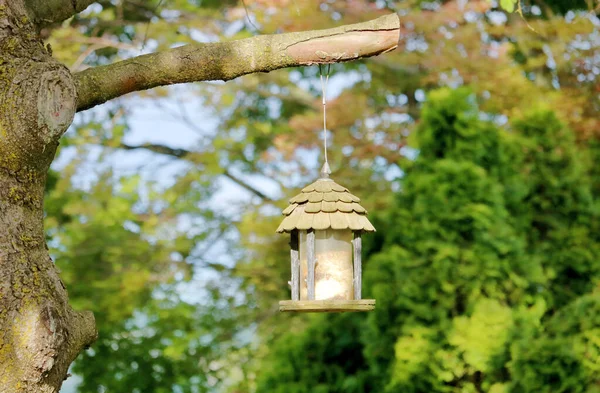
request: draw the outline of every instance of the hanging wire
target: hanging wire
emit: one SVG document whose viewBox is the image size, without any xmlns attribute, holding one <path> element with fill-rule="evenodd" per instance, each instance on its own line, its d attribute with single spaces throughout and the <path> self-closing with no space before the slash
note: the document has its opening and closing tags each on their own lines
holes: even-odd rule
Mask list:
<svg viewBox="0 0 600 393">
<path fill-rule="evenodd" d="M 323 133 L 324 161 L 324 165 L 321 171 L 321 177 L 327 177 L 331 173 L 328 162 L 327 145 L 327 134 L 326 111 L 326 107 L 327 99 L 326 95 L 328 82 L 330 73 L 331 64 L 327 64 L 327 74 L 324 79 L 322 71 L 322 66 L 323 65 L 319 64 L 319 74 L 321 83 L 322 91 L 323 117 Z"/>
</svg>

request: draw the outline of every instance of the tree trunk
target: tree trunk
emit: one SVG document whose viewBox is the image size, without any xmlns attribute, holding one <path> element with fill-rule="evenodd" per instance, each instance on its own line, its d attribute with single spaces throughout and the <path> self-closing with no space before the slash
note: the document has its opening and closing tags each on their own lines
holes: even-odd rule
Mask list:
<svg viewBox="0 0 600 393">
<path fill-rule="evenodd" d="M 46 176 L 60 137 L 71 123 L 76 109 L 76 93 L 71 75 L 65 67 L 54 60 L 44 47 L 20 0 L 0 0 L 0 392 L 58 392 L 66 375 L 68 367 L 80 351 L 95 340 L 97 334 L 92 313 L 77 313 L 70 308 L 66 291 L 47 250 L 43 226 L 43 199 Z"/>
</svg>

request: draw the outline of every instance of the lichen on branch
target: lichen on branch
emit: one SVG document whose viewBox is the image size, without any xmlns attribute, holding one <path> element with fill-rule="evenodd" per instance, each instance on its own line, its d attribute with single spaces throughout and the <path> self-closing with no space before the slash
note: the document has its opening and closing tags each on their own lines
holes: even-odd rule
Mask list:
<svg viewBox="0 0 600 393">
<path fill-rule="evenodd" d="M 328 29 L 272 35 L 263 35 L 245 39 L 227 42 L 192 44 L 157 53 L 144 55 L 105 66 L 94 67 L 75 74 L 78 96 L 77 110 L 82 111 L 128 93 L 165 85 L 200 81 L 217 80 L 227 81 L 246 74 L 271 71 L 282 68 L 306 65 L 342 62 L 378 55 L 393 50 L 397 47 L 400 36 L 400 23 L 398 15 L 391 14 L 370 21 Z"/>
</svg>

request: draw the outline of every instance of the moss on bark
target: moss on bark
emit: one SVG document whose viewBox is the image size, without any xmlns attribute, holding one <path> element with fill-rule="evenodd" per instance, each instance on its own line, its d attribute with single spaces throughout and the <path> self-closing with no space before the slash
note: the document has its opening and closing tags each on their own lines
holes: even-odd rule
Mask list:
<svg viewBox="0 0 600 393">
<path fill-rule="evenodd" d="M 50 57 L 43 46 L 20 1 L 0 0 L 0 392 L 58 392 L 70 364 L 84 346 L 89 345 L 96 336 L 93 317 L 76 313 L 69 307 L 67 294 L 47 250 L 43 227 L 43 198 L 47 172 L 54 155 L 59 138 L 71 122 L 75 109 L 75 92 L 71 75 L 65 68 Z M 57 107 L 63 108 L 58 112 L 48 112 Z"/>
</svg>

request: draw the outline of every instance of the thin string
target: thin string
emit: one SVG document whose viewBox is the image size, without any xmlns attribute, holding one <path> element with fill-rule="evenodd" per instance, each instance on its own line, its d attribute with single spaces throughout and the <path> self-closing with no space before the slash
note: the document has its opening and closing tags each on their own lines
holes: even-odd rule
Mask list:
<svg viewBox="0 0 600 393">
<path fill-rule="evenodd" d="M 323 76 L 321 64 L 319 64 L 319 72 L 322 89 L 323 118 L 323 130 L 324 152 L 325 164 L 328 169 L 329 165 L 328 162 L 327 147 L 327 135 L 326 112 L 326 94 L 331 64 L 328 64 L 327 70 L 327 74 L 324 80 Z"/>
</svg>

